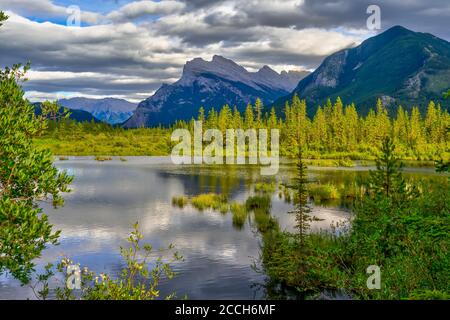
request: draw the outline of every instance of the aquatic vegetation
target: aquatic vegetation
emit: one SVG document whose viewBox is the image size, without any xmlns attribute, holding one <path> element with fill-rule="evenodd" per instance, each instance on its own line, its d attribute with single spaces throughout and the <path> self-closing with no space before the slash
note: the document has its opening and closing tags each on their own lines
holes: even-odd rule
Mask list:
<svg viewBox="0 0 450 320">
<path fill-rule="evenodd" d="M 271 199 L 269 196 L 265 195 L 263 196 L 254 196 L 250 197 L 247 199 L 245 204 L 247 211 L 258 210 L 262 210 L 266 212 L 270 210 L 271 206 Z"/>
<path fill-rule="evenodd" d="M 255 192 L 269 193 L 271 194 L 275 192 L 277 188 L 276 182 L 272 181 L 274 182 L 266 183 L 268 182 L 259 182 L 255 184 L 254 189 Z"/>
<path fill-rule="evenodd" d="M 95 160 L 101 162 L 107 161 L 111 161 L 112 159 L 112 157 L 108 156 L 97 156 L 96 155 Z"/>
<path fill-rule="evenodd" d="M 238 202 L 234 202 L 230 205 L 230 209 L 232 213 L 232 219 L 233 225 L 237 227 L 238 228 L 242 228 L 244 225 L 247 218 L 247 212 L 246 207 L 244 204 L 236 203 Z"/>
<path fill-rule="evenodd" d="M 229 209 L 230 209 L 229 205 L 225 203 L 221 203 L 218 209 L 220 213 L 224 214 L 228 213 Z"/>
<path fill-rule="evenodd" d="M 222 208 L 223 210 L 224 206 L 223 205 L 227 203 L 227 198 L 226 196 L 213 193 L 208 193 L 206 194 L 201 194 L 194 197 L 191 200 L 192 205 L 196 208 L 201 211 L 208 209 L 218 210 Z"/>
<path fill-rule="evenodd" d="M 303 247 L 299 244 L 297 235 L 274 227 L 263 234 L 262 259 L 265 273 L 270 277 L 268 293 L 273 297 L 282 298 L 288 289 L 299 294 L 298 298 L 306 298 L 325 290 L 343 290 L 355 299 L 446 299 L 450 298 L 449 287 L 449 268 L 450 262 L 448 253 L 450 225 L 450 189 L 446 180 L 442 180 L 438 185 L 425 181 L 406 181 L 400 172 L 401 167 L 394 153 L 395 146 L 387 137 L 382 144 L 382 152 L 377 161 L 377 170 L 370 175 L 367 190 L 358 198 L 353 207 L 354 216 L 351 229 L 339 235 L 328 233 L 311 233 L 306 237 Z M 381 267 L 382 277 L 379 290 L 370 290 L 367 286 L 368 277 L 366 270 L 371 264 Z M 335 188 L 318 186 L 314 191 L 321 196 L 336 193 Z M 428 192 L 416 192 L 421 189 Z"/>
<path fill-rule="evenodd" d="M 174 196 L 172 199 L 172 205 L 176 206 L 180 208 L 184 208 L 189 202 L 189 201 L 188 197 L 184 196 Z"/>
<path fill-rule="evenodd" d="M 339 199 L 341 197 L 340 193 L 338 189 L 335 185 L 327 183 L 328 184 L 310 184 L 308 187 L 308 192 L 310 197 L 314 199 L 314 201 L 319 201 Z"/>
</svg>

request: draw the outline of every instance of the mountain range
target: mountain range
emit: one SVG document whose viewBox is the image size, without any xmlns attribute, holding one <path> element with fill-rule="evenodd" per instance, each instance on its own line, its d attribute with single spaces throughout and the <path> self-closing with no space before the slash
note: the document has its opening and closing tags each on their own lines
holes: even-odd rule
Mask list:
<svg viewBox="0 0 450 320">
<path fill-rule="evenodd" d="M 113 125 L 122 123 L 129 119 L 133 114 L 133 112 L 138 105 L 125 100 L 113 98 L 95 99 L 76 97 L 77 98 L 62 99 L 57 102 L 62 106 L 74 110 L 82 110 L 91 113 L 96 119 Z"/>
<path fill-rule="evenodd" d="M 450 43 L 427 33 L 414 32 L 398 25 L 364 41 L 358 46 L 342 50 L 327 57 L 314 72 L 302 71 L 277 72 L 266 65 L 256 72 L 251 72 L 229 59 L 216 55 L 209 62 L 197 57 L 184 65 L 181 78 L 172 84 L 164 84 L 150 97 L 136 105 L 125 100 L 109 98 L 103 99 L 71 98 L 58 101 L 61 105 L 73 110 L 81 110 L 91 113 L 96 119 L 113 124 L 121 124 L 126 128 L 146 127 L 171 124 L 177 120 L 188 120 L 197 117 L 199 108 L 204 107 L 206 113 L 214 107 L 218 111 L 223 105 L 236 106 L 242 113 L 248 103 L 254 103 L 257 98 L 261 99 L 267 111 L 274 106 L 280 116 L 285 105 L 295 94 L 307 101 L 309 115 L 313 116 L 318 106 L 340 97 L 345 104 L 355 103 L 360 114 L 366 114 L 379 97 L 391 113 L 395 113 L 397 106 L 402 105 L 407 111 L 417 105 L 423 113 L 429 101 L 442 102 L 442 93 L 450 89 Z"/>
<path fill-rule="evenodd" d="M 212 108 L 220 109 L 224 105 L 236 106 L 242 112 L 248 103 L 254 103 L 258 97 L 265 104 L 269 104 L 291 92 L 302 78 L 306 76 L 309 72 L 297 72 L 293 71 L 278 73 L 266 65 L 256 72 L 250 72 L 233 61 L 220 56 L 215 55 L 210 62 L 199 58 L 193 59 L 185 64 L 181 78 L 173 84 L 161 86 L 154 95 L 140 103 L 132 117 L 124 123 L 124 127 L 131 128 L 146 126 L 165 125 L 171 124 L 176 120 L 189 120 L 193 117 L 197 117 L 199 108 L 204 107 L 206 113 Z"/>
<path fill-rule="evenodd" d="M 357 47 L 343 50 L 329 56 L 313 73 L 301 80 L 296 88 L 290 95 L 278 99 L 274 104 L 280 113 L 286 102 L 291 100 L 294 94 L 307 101 L 310 115 L 314 113 L 318 105 L 323 105 L 328 98 L 335 99 L 339 96 L 346 104 L 355 103 L 359 112 L 366 114 L 369 108 L 374 106 L 379 97 L 385 106 L 394 113 L 398 105 L 403 105 L 407 110 L 416 105 L 424 112 L 429 100 L 442 101 L 442 93 L 450 88 L 450 43 L 427 33 L 414 32 L 400 26 L 396 26 L 374 37 L 368 39 Z"/>
<path fill-rule="evenodd" d="M 73 109 L 66 107 L 61 107 L 59 110 L 60 113 L 63 114 L 65 110 L 65 108 L 70 114 L 68 118 L 77 122 L 95 122 L 97 123 L 101 121 L 96 118 L 89 112 L 83 110 Z M 40 115 L 42 111 L 42 103 L 40 102 L 36 102 L 31 104 L 34 106 L 34 111 L 36 115 Z"/>
</svg>

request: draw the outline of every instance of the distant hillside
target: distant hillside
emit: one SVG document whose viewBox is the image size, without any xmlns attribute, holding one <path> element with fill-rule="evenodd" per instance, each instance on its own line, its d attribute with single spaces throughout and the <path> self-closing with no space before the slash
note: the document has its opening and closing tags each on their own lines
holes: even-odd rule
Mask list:
<svg viewBox="0 0 450 320">
<path fill-rule="evenodd" d="M 92 121 L 97 122 L 101 122 L 90 113 L 82 110 L 72 109 L 65 107 L 69 110 L 70 114 L 69 118 L 78 122 L 90 122 Z M 35 108 L 35 113 L 36 115 L 40 115 L 42 110 L 41 107 L 42 103 L 38 102 L 36 103 L 32 103 Z M 64 110 L 64 107 L 61 107 L 60 110 L 61 114 Z"/>
<path fill-rule="evenodd" d="M 197 117 L 199 108 L 203 106 L 207 113 L 212 107 L 219 109 L 224 105 L 237 106 L 241 112 L 249 102 L 254 103 L 259 97 L 265 105 L 270 104 L 278 98 L 287 94 L 295 88 L 299 80 L 308 74 L 304 72 L 286 72 L 278 73 L 266 65 L 257 72 L 249 72 L 243 67 L 230 60 L 220 56 L 214 56 L 212 61 L 206 61 L 200 58 L 187 62 L 184 67 L 181 79 L 170 85 L 163 85 L 155 94 L 139 104 L 134 114 L 124 125 L 128 128 L 171 124 L 176 120 L 189 120 L 193 117 Z"/>
<path fill-rule="evenodd" d="M 78 97 L 75 98 L 58 100 L 58 103 L 63 106 L 72 109 L 76 109 L 86 111 L 92 114 L 96 118 L 104 122 L 111 124 L 117 124 L 122 123 L 129 119 L 132 115 L 137 106 L 137 104 L 121 99 L 111 98 L 97 99 L 93 99 Z"/>
<path fill-rule="evenodd" d="M 334 99 L 340 96 L 345 103 L 349 104 L 354 102 L 363 113 L 367 112 L 369 107 L 374 107 L 377 98 L 381 98 L 385 106 L 395 109 L 400 104 L 408 109 L 417 104 L 423 112 L 429 100 L 441 101 L 443 92 L 450 88 L 450 43 L 430 34 L 414 32 L 399 26 L 397 26 L 363 42 L 360 46 L 350 49 L 343 50 L 330 56 L 312 73 L 301 81 L 296 88 L 290 95 L 278 99 L 274 104 L 280 112 L 286 101 L 291 100 L 294 94 L 308 101 L 309 114 L 313 114 L 319 104 L 324 104 L 328 98 Z"/>
</svg>

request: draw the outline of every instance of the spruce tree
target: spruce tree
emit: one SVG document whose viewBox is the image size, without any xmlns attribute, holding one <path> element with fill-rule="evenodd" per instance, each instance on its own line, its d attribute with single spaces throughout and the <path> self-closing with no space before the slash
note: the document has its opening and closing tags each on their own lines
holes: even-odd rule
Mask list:
<svg viewBox="0 0 450 320">
<path fill-rule="evenodd" d="M 405 190 L 405 182 L 402 176 L 401 172 L 403 165 L 395 155 L 395 145 L 390 136 L 386 136 L 382 142 L 380 155 L 376 158 L 376 171 L 370 171 L 370 189 L 375 192 L 375 194 L 391 198 L 404 192 Z"/>
<path fill-rule="evenodd" d="M 295 191 L 294 205 L 295 205 L 293 210 L 288 213 L 295 214 L 295 219 L 296 223 L 295 227 L 297 231 L 297 237 L 300 251 L 305 252 L 307 245 L 306 241 L 310 230 L 310 223 L 313 221 L 318 221 L 319 219 L 311 214 L 311 209 L 308 203 L 309 198 L 307 184 L 308 184 L 307 167 L 303 158 L 303 149 L 300 144 L 298 147 L 298 154 L 296 168 L 297 174 L 295 178 L 293 187 Z"/>
</svg>

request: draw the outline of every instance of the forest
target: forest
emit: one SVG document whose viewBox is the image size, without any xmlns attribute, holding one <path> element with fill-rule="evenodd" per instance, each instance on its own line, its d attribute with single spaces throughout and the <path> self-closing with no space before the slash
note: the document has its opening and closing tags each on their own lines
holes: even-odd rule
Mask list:
<svg viewBox="0 0 450 320">
<path fill-rule="evenodd" d="M 396 151 L 401 159 L 419 161 L 423 164 L 441 158 L 448 159 L 450 155 L 449 150 L 449 134 L 447 129 L 450 125 L 450 116 L 447 110 L 430 101 L 425 114 L 421 114 L 418 107 L 413 107 L 410 113 L 400 106 L 392 117 L 379 99 L 376 106 L 365 116 L 358 114 L 357 107 L 353 104 L 345 106 L 339 98 L 333 103 L 329 100 L 325 106 L 319 106 L 313 118 L 308 118 L 306 102 L 295 96 L 290 104 L 286 103 L 283 116 L 278 118 L 274 108 L 267 112 L 258 99 L 254 105 L 248 104 L 244 113 L 240 113 L 235 106 L 232 110 L 227 104 L 218 111 L 213 108 L 206 114 L 203 107 L 199 109 L 198 118 L 188 122 L 178 121 L 168 128 L 163 127 L 132 129 L 127 130 L 101 123 L 78 123 L 68 120 L 51 123 L 45 134 L 36 140 L 37 145 L 50 148 L 53 154 L 66 156 L 75 155 L 89 155 L 112 156 L 141 155 L 154 156 L 169 155 L 173 144 L 170 140 L 170 134 L 174 128 L 186 128 L 193 132 L 193 124 L 195 120 L 201 121 L 204 129 L 217 128 L 223 132 L 227 129 L 280 129 L 280 156 L 294 159 L 299 145 L 303 145 L 304 155 L 311 165 L 338 166 L 353 166 L 355 160 L 375 160 L 382 138 L 387 135 L 391 136 L 396 145 Z"/>
</svg>

